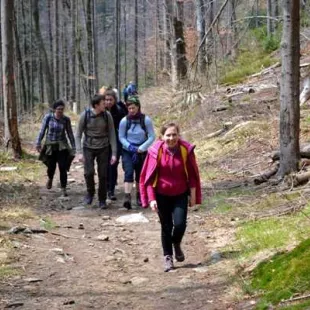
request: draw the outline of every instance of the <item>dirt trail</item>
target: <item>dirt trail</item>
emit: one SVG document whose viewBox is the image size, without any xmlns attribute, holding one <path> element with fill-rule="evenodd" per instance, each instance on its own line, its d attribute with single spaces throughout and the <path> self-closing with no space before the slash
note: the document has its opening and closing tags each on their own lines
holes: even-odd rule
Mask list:
<svg viewBox="0 0 310 310">
<path fill-rule="evenodd" d="M 121 208 L 121 195 L 118 191 L 119 201 L 111 205 L 108 210 L 100 211 L 95 208 L 84 208 L 82 204 L 84 189 L 82 168 L 74 167 L 69 177 L 76 181 L 70 185 L 68 201 L 63 201 L 58 198 L 60 194 L 57 188 L 47 192 L 41 184 L 41 217 L 58 226 L 48 230 L 61 235 L 46 234 L 18 235 L 14 238 L 17 242 L 14 251 L 18 261 L 15 265 L 24 268 L 23 274 L 0 284 L 1 297 L 0 307 L 21 301 L 20 309 L 154 309 L 232 309 L 225 292 L 229 284 L 221 260 L 211 251 L 227 242 L 229 233 L 221 228 L 214 227 L 214 219 L 207 216 L 206 211 L 193 211 L 189 212 L 188 228 L 184 243 L 186 261 L 177 265 L 177 270 L 167 273 L 163 273 L 162 256 L 160 241 L 160 227 L 156 215 L 149 210 L 137 210 L 127 211 Z M 150 223 L 120 224 L 116 222 L 116 218 L 122 215 L 142 212 Z M 109 241 L 98 241 L 97 237 L 103 234 L 108 237 Z M 32 227 L 39 227 L 39 219 L 28 223 Z M 81 223 L 85 229 L 78 229 Z"/>
</svg>

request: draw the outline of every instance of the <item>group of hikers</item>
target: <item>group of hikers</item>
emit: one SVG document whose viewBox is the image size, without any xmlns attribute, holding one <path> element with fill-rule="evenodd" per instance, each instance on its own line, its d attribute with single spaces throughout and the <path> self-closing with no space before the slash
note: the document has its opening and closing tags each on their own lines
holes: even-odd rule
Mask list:
<svg viewBox="0 0 310 310">
<path fill-rule="evenodd" d="M 91 98 L 91 106 L 81 113 L 74 137 L 70 118 L 64 114 L 65 103 L 62 99 L 54 102 L 51 113 L 45 115 L 36 143 L 36 149 L 40 154 L 39 158 L 47 165 L 47 189 L 51 189 L 57 163 L 59 168 L 62 195 L 67 196 L 67 173 L 74 158 L 84 164 L 84 177 L 86 186 L 85 205 L 92 205 L 95 194 L 95 160 L 97 164 L 99 209 L 107 209 L 107 200 L 116 201 L 115 189 L 118 181 L 118 165 L 121 157 L 124 174 L 124 193 L 123 208 L 132 209 L 132 193 L 135 181 L 136 195 L 136 206 L 145 208 L 149 207 L 158 214 L 161 225 L 161 235 L 164 258 L 164 270 L 169 271 L 174 268 L 173 257 L 173 250 L 176 261 L 183 262 L 185 257 L 181 247 L 181 242 L 185 232 L 188 206 L 193 206 L 201 203 L 201 189 L 199 173 L 194 151 L 194 146 L 181 139 L 178 125 L 171 122 L 162 126 L 160 130 L 160 138 L 156 141 L 153 123 L 150 117 L 142 113 L 140 100 L 135 86 L 131 81 L 123 91 L 124 103 L 118 99 L 118 91 L 111 87 L 107 88 L 103 87 Z M 44 147 L 40 146 L 45 135 Z"/>
</svg>

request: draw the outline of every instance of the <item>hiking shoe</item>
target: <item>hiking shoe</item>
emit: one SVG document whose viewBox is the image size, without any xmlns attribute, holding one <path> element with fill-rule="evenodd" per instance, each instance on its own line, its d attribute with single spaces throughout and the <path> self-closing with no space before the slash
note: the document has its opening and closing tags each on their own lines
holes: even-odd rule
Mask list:
<svg viewBox="0 0 310 310">
<path fill-rule="evenodd" d="M 127 209 L 128 210 L 132 209 L 131 202 L 131 194 L 125 194 L 124 202 L 123 203 L 123 207 Z"/>
<path fill-rule="evenodd" d="M 66 188 L 62 188 L 61 191 L 62 191 L 62 195 L 63 197 L 67 197 L 68 196 Z"/>
<path fill-rule="evenodd" d="M 142 206 L 142 204 L 140 196 L 140 192 L 137 192 L 136 195 L 136 205 L 140 207 Z"/>
<path fill-rule="evenodd" d="M 104 201 L 100 201 L 99 204 L 99 208 L 102 210 L 104 210 L 108 208 L 106 202 Z"/>
<path fill-rule="evenodd" d="M 93 196 L 92 196 L 89 194 L 87 194 L 84 199 L 85 204 L 90 205 L 91 205 L 93 200 Z"/>
<path fill-rule="evenodd" d="M 46 188 L 49 189 L 53 188 L 52 187 L 52 185 L 53 179 L 51 179 L 49 178 L 46 184 Z"/>
<path fill-rule="evenodd" d="M 115 195 L 114 194 L 114 193 L 109 192 L 108 194 L 108 198 L 112 201 L 116 201 L 117 199 Z"/>
<path fill-rule="evenodd" d="M 180 243 L 176 243 L 175 245 L 174 243 L 174 249 L 175 257 L 176 261 L 181 262 L 183 262 L 185 260 L 185 256 L 181 248 Z"/>
<path fill-rule="evenodd" d="M 166 255 L 164 258 L 164 272 L 168 272 L 173 269 L 174 269 L 173 258 L 171 255 Z"/>
</svg>

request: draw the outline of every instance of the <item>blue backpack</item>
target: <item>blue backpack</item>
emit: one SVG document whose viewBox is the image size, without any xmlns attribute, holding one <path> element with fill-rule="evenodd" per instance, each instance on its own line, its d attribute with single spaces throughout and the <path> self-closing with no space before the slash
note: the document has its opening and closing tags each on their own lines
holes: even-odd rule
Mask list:
<svg viewBox="0 0 310 310">
<path fill-rule="evenodd" d="M 129 96 L 137 94 L 137 89 L 135 84 L 129 84 L 127 88 L 127 92 Z"/>
</svg>

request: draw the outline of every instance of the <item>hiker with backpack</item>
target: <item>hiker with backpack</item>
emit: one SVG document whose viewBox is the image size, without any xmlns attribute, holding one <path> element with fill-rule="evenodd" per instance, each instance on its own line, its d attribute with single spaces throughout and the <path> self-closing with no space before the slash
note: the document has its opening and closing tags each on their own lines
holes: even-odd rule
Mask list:
<svg viewBox="0 0 310 310">
<path fill-rule="evenodd" d="M 138 95 L 137 87 L 136 86 L 133 82 L 134 81 L 130 81 L 127 87 L 127 92 L 128 96 Z"/>
<path fill-rule="evenodd" d="M 65 104 L 63 100 L 58 100 L 53 103 L 53 111 L 45 115 L 36 143 L 36 149 L 40 154 L 39 158 L 43 163 L 47 165 L 47 171 L 48 179 L 46 185 L 47 190 L 52 188 L 53 180 L 57 164 L 60 172 L 60 183 L 63 196 L 67 196 L 66 186 L 67 188 L 67 172 L 69 171 L 70 165 L 75 155 L 75 141 L 72 129 L 70 118 L 64 115 Z M 41 147 L 41 143 L 44 137 L 46 135 L 46 139 L 43 148 Z M 71 146 L 69 146 L 67 137 L 69 139 Z"/>
<path fill-rule="evenodd" d="M 132 208 L 131 194 L 134 180 L 134 175 L 135 173 L 136 189 L 136 204 L 141 207 L 141 199 L 140 201 L 139 184 L 140 175 L 147 150 L 154 141 L 155 139 L 155 135 L 152 120 L 147 116 L 141 112 L 141 105 L 138 96 L 132 96 L 127 99 L 128 115 L 121 120 L 119 128 L 119 139 L 122 144 L 123 149 L 122 156 L 122 164 L 125 175 L 124 180 L 124 186 L 125 196 L 123 206 L 128 210 Z"/>
<path fill-rule="evenodd" d="M 122 145 L 120 142 L 118 135 L 120 121 L 126 116 L 127 110 L 117 102 L 117 96 L 115 90 L 108 89 L 104 92 L 103 96 L 105 101 L 105 107 L 111 114 L 113 119 L 116 137 L 117 149 L 116 162 L 112 164 L 109 162 L 108 169 L 108 186 L 107 184 L 108 192 L 108 198 L 113 201 L 117 200 L 115 193 L 115 187 L 117 183 L 118 173 L 118 166 L 121 154 L 122 154 Z M 111 147 L 110 149 L 110 157 L 112 156 Z"/>
<path fill-rule="evenodd" d="M 113 119 L 110 112 L 106 111 L 104 97 L 101 95 L 96 94 L 91 101 L 92 108 L 88 108 L 81 113 L 79 122 L 76 133 L 76 144 L 78 156 L 78 160 L 84 162 L 84 176 L 87 189 L 87 193 L 84 200 L 87 205 L 91 205 L 95 194 L 95 189 L 94 174 L 95 176 L 94 163 L 96 159 L 99 183 L 98 194 L 99 206 L 102 210 L 107 208 L 106 202 L 107 196 L 107 172 L 109 161 L 109 152 L 111 146 L 111 154 L 110 164 L 114 164 L 116 161 L 117 149 L 115 132 Z M 82 154 L 81 139 L 84 132 L 83 150 Z"/>
<path fill-rule="evenodd" d="M 180 131 L 178 126 L 174 123 L 170 123 L 161 127 L 161 139 L 155 142 L 149 149 L 140 177 L 140 190 L 142 203 L 145 208 L 150 205 L 151 209 L 158 213 L 161 225 L 161 236 L 164 259 L 164 271 L 167 272 L 174 268 L 173 257 L 173 248 L 176 261 L 181 262 L 185 260 L 185 256 L 181 248 L 181 244 L 186 228 L 188 206 L 192 207 L 197 204 L 201 204 L 201 189 L 199 173 L 194 152 L 194 146 L 187 142 L 180 139 Z"/>
</svg>

